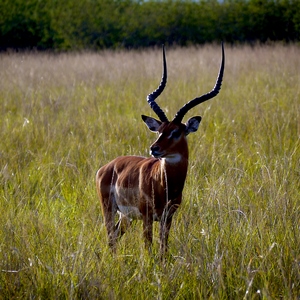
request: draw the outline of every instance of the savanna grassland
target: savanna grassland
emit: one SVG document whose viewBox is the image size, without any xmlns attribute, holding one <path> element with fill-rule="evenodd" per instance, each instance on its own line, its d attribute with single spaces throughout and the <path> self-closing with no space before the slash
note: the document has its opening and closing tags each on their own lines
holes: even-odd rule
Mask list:
<svg viewBox="0 0 300 300">
<path fill-rule="evenodd" d="M 297 45 L 283 46 L 278 44 L 273 46 L 233 47 L 225 45 L 226 61 L 224 80 L 221 92 L 216 98 L 193 109 L 185 118 L 200 114 L 203 118 L 198 132 L 189 136 L 190 164 L 182 204 L 174 217 L 169 240 L 170 254 L 163 263 L 158 256 L 158 225 L 155 225 L 153 253 L 149 254 L 144 248 L 141 221 L 133 225 L 120 241 L 116 256 L 110 254 L 95 186 L 95 173 L 99 167 L 119 155 L 148 155 L 150 144 L 157 138 L 146 127 L 140 118 L 141 114 L 154 115 L 146 101 L 146 95 L 157 87 L 161 76 L 161 49 L 152 50 L 65 54 L 29 53 L 1 53 L 0 58 L 0 126 L 1 132 L 0 157 L 0 299 L 299 299 L 300 290 L 300 49 Z M 211 46 L 167 49 L 169 81 L 163 95 L 157 100 L 170 119 L 184 103 L 213 88 L 221 58 L 221 47 Z"/>
</svg>

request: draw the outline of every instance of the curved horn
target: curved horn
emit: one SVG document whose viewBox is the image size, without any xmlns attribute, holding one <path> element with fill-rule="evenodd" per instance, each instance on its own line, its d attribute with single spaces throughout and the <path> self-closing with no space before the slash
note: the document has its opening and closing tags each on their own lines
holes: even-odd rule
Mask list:
<svg viewBox="0 0 300 300">
<path fill-rule="evenodd" d="M 168 120 L 165 114 L 159 106 L 155 101 L 156 98 L 161 94 L 164 89 L 166 85 L 167 79 L 167 66 L 166 64 L 165 49 L 163 44 L 163 72 L 161 81 L 159 87 L 153 92 L 147 96 L 147 102 L 148 102 L 150 106 L 162 122 L 167 122 Z"/>
<path fill-rule="evenodd" d="M 213 89 L 208 93 L 194 99 L 190 101 L 181 108 L 176 114 L 174 118 L 175 123 L 176 122 L 181 122 L 185 114 L 191 109 L 199 104 L 204 102 L 216 96 L 219 92 L 221 88 L 222 81 L 224 72 L 225 60 L 224 47 L 222 41 L 222 60 L 217 80 L 215 85 Z"/>
</svg>

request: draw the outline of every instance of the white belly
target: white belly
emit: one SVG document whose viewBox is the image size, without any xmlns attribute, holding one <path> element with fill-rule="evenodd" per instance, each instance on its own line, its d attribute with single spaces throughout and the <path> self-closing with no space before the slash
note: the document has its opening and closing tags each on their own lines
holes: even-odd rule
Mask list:
<svg viewBox="0 0 300 300">
<path fill-rule="evenodd" d="M 118 205 L 118 211 L 123 215 L 131 219 L 142 219 L 142 215 L 138 208 L 133 206 L 130 206 Z"/>
</svg>

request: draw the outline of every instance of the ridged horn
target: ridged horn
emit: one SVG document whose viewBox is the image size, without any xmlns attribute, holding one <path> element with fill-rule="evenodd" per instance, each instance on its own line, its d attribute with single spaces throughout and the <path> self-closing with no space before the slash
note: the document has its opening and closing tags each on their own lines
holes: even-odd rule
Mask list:
<svg viewBox="0 0 300 300">
<path fill-rule="evenodd" d="M 216 83 L 213 89 L 208 93 L 194 99 L 190 101 L 181 108 L 176 114 L 173 120 L 175 122 L 181 122 L 186 113 L 191 109 L 199 104 L 211 99 L 216 96 L 219 92 L 221 88 L 224 71 L 225 62 L 225 58 L 223 42 L 222 43 L 222 59 L 219 72 Z"/>
<path fill-rule="evenodd" d="M 168 120 L 165 114 L 159 106 L 155 101 L 158 96 L 162 93 L 166 85 L 167 79 L 167 66 L 166 64 L 165 49 L 163 44 L 163 71 L 162 78 L 160 84 L 156 90 L 147 96 L 147 101 L 152 109 L 156 114 L 162 122 L 167 122 Z"/>
</svg>

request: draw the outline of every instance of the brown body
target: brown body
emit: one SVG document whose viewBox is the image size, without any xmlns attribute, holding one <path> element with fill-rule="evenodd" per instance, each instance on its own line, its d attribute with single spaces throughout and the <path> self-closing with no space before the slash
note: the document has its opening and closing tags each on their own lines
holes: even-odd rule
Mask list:
<svg viewBox="0 0 300 300">
<path fill-rule="evenodd" d="M 185 134 L 185 126 L 168 123 L 159 126 L 158 131 L 161 135 L 151 148 L 164 157 L 157 158 L 151 157 L 126 156 L 118 157 L 98 170 L 96 178 L 98 194 L 100 198 L 109 238 L 109 244 L 114 248 L 116 239 L 123 234 L 131 219 L 139 219 L 143 220 L 144 232 L 144 236 L 149 246 L 152 242 L 152 227 L 153 221 L 160 221 L 161 230 L 160 234 L 161 246 L 162 251 L 166 251 L 168 235 L 173 215 L 181 202 L 183 189 L 186 177 L 188 165 L 188 151 L 187 142 Z M 180 135 L 173 138 L 170 132 L 181 128 Z M 121 218 L 115 227 L 115 216 L 118 211 Z M 167 149 L 169 152 L 161 153 Z"/>
<path fill-rule="evenodd" d="M 161 120 L 145 116 L 141 117 L 150 130 L 159 134 L 158 139 L 150 146 L 150 152 L 153 157 L 125 156 L 119 157 L 110 162 L 99 169 L 96 176 L 96 183 L 98 195 L 100 200 L 110 246 L 115 251 L 116 241 L 125 231 L 133 219 L 139 219 L 143 221 L 143 231 L 146 245 L 151 247 L 153 221 L 160 221 L 160 248 L 162 255 L 167 249 L 167 243 L 173 215 L 181 203 L 183 190 L 188 168 L 188 147 L 186 135 L 197 130 L 202 118 L 198 116 L 190 118 L 185 124 L 181 123 L 182 118 L 189 109 L 217 95 L 221 85 L 224 68 L 224 51 L 222 45 L 222 62 L 216 85 L 211 92 L 189 102 L 178 111 L 173 120 L 169 121 L 155 101 L 166 85 L 166 65 L 165 54 L 163 50 L 164 71 L 162 80 L 158 89 L 149 95 L 147 99 L 151 107 Z M 115 217 L 118 212 L 119 220 L 115 225 Z"/>
</svg>

